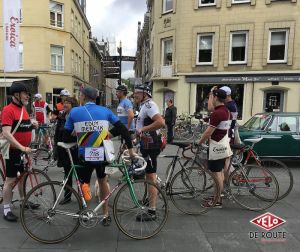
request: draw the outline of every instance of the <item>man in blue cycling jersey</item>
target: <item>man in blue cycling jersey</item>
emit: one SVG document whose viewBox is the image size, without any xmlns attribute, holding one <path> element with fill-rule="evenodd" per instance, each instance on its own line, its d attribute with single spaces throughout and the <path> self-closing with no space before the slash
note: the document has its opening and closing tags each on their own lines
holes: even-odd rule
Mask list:
<svg viewBox="0 0 300 252">
<path fill-rule="evenodd" d="M 72 134 L 76 134 L 79 150 L 79 163 L 85 167 L 82 169 L 78 170 L 79 176 L 83 184 L 89 184 L 93 170 L 94 170 L 95 168 L 100 188 L 100 197 L 102 201 L 109 193 L 109 186 L 107 182 L 107 177 L 105 173 L 105 165 L 107 164 L 104 152 L 103 140 L 108 138 L 110 136 L 114 136 L 121 135 L 124 139 L 129 151 L 130 156 L 134 156 L 132 149 L 132 144 L 128 130 L 121 122 L 118 117 L 114 115 L 112 111 L 108 108 L 96 105 L 96 100 L 98 91 L 95 89 L 90 87 L 86 87 L 81 90 L 80 97 L 80 103 L 85 105 L 79 107 L 73 108 L 70 112 L 65 124 L 65 133 L 63 137 L 63 142 L 70 142 L 72 138 Z M 105 226 L 109 226 L 111 219 L 108 213 L 108 201 L 103 206 L 103 213 L 105 217 L 102 223 Z M 114 126 L 109 132 L 109 124 Z"/>
</svg>

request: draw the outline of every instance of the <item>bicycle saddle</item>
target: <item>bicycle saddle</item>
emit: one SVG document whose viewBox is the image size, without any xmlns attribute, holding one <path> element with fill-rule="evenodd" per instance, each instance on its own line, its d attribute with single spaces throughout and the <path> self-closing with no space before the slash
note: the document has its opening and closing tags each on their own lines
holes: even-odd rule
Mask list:
<svg viewBox="0 0 300 252">
<path fill-rule="evenodd" d="M 246 146 L 243 144 L 230 144 L 231 149 L 238 150 L 240 150 L 244 148 Z"/>
<path fill-rule="evenodd" d="M 185 148 L 191 145 L 191 142 L 177 141 L 178 142 L 174 141 L 169 144 L 177 146 L 181 148 Z"/>
<path fill-rule="evenodd" d="M 57 145 L 66 149 L 69 149 L 78 144 L 76 143 L 70 143 L 58 142 Z"/>
<path fill-rule="evenodd" d="M 245 139 L 243 140 L 245 141 L 253 143 L 257 143 L 261 141 L 263 138 L 261 137 L 259 138 Z"/>
</svg>

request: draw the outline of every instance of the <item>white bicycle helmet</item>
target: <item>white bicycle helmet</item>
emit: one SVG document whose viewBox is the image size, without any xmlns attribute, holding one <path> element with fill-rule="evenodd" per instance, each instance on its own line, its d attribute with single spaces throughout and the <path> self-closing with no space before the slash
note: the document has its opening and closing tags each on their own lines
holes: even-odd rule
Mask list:
<svg viewBox="0 0 300 252">
<path fill-rule="evenodd" d="M 39 93 L 38 93 L 34 95 L 34 98 L 42 99 L 42 95 Z"/>
<path fill-rule="evenodd" d="M 70 94 L 68 90 L 64 89 L 62 91 L 61 89 L 60 96 L 70 96 Z"/>
</svg>

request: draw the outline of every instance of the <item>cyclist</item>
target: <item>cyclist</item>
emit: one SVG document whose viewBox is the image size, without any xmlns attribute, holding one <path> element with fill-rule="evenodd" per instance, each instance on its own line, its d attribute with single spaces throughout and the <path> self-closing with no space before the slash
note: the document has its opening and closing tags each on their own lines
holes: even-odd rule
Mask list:
<svg viewBox="0 0 300 252">
<path fill-rule="evenodd" d="M 34 95 L 35 102 L 34 100 L 33 105 L 33 112 L 35 116 L 35 120 L 38 122 L 39 126 L 43 126 L 47 125 L 48 121 L 48 116 L 51 111 L 48 104 L 42 99 L 42 95 L 38 93 Z M 45 145 L 47 145 L 49 140 L 49 137 L 45 129 L 42 128 L 41 130 L 43 131 L 44 135 L 44 140 Z M 38 136 L 38 130 L 36 130 L 36 140 Z"/>
<path fill-rule="evenodd" d="M 236 124 L 238 113 L 237 106 L 236 102 L 232 99 L 231 94 L 231 90 L 228 86 L 224 86 L 220 88 L 220 89 L 224 90 L 226 93 L 225 105 L 229 111 L 230 111 L 232 120 L 230 128 L 228 132 L 229 137 L 230 139 L 230 143 L 233 144 L 234 144 L 234 136 L 235 136 L 234 132 Z M 226 182 L 229 175 L 229 169 L 231 158 L 232 157 L 230 157 L 226 159 L 224 170 L 224 176 Z"/>
<path fill-rule="evenodd" d="M 30 92 L 27 85 L 22 81 L 14 81 L 9 89 L 12 96 L 12 102 L 8 105 L 4 107 L 2 114 L 2 125 L 3 135 L 10 143 L 9 157 L 6 161 L 6 177 L 3 190 L 4 219 L 8 221 L 17 221 L 17 217 L 11 210 L 10 205 L 13 194 L 12 189 L 18 172 L 23 172 L 24 168 L 21 164 L 21 156 L 22 152 L 29 153 L 33 150 L 29 147 L 31 140 L 31 132 L 33 128 L 37 128 L 38 124 L 35 122 L 31 123 L 28 113 L 25 106 L 28 105 Z M 23 191 L 21 187 L 23 181 L 19 181 L 19 193 L 22 201 L 24 198 Z M 18 124 L 20 119 L 22 119 L 14 135 L 11 133 Z M 29 207 L 35 208 L 38 206 L 32 205 Z"/>
<path fill-rule="evenodd" d="M 126 96 L 128 93 L 127 87 L 124 85 L 119 85 L 116 89 L 116 95 L 120 102 L 117 108 L 117 114 L 120 119 L 121 122 L 126 126 L 129 131 L 133 131 L 134 129 L 133 122 L 134 116 L 133 109 L 133 105 L 132 103 Z"/>
<path fill-rule="evenodd" d="M 124 139 L 126 144 L 129 149 L 129 153 L 133 158 L 134 154 L 132 148 L 132 144 L 128 130 L 126 128 L 121 122 L 118 117 L 114 115 L 112 111 L 105 107 L 96 105 L 95 103 L 98 91 L 96 89 L 89 87 L 84 87 L 80 93 L 80 103 L 85 105 L 79 107 L 73 108 L 70 112 L 65 124 L 65 133 L 63 137 L 64 142 L 71 142 L 70 138 L 72 137 L 72 132 L 75 131 L 79 148 L 79 161 L 85 168 L 78 170 L 79 176 L 84 186 L 82 191 L 85 195 L 90 193 L 86 187 L 90 182 L 91 176 L 94 169 L 96 169 L 97 176 L 100 189 L 100 197 L 102 201 L 109 193 L 109 187 L 107 181 L 107 177 L 105 173 L 105 165 L 106 165 L 103 146 L 103 139 L 106 139 L 109 135 L 116 136 L 120 134 Z M 110 225 L 111 219 L 108 213 L 108 205 L 106 202 L 103 207 L 103 213 L 105 217 L 102 223 L 105 226 Z M 98 155 L 91 157 L 92 147 L 95 151 Z M 113 124 L 114 127 L 109 131 L 109 123 Z"/>
<path fill-rule="evenodd" d="M 230 120 L 230 113 L 224 104 L 226 97 L 226 93 L 224 90 L 216 89 L 215 86 L 209 95 L 209 100 L 208 104 L 211 104 L 214 110 L 210 116 L 209 127 L 205 131 L 199 141 L 199 145 L 201 145 L 209 139 L 219 142 L 225 137 L 230 126 L 231 121 Z M 224 175 L 223 170 L 225 163 L 226 158 L 221 158 L 223 159 L 208 160 L 208 169 L 213 172 L 218 182 L 221 193 L 223 191 L 224 179 Z M 222 204 L 220 195 L 219 194 L 216 200 L 217 202 L 214 207 L 218 208 L 222 208 Z M 211 207 L 213 203 L 209 200 L 203 204 L 206 207 Z"/>
<path fill-rule="evenodd" d="M 64 99 L 65 101 L 66 97 L 70 97 L 70 94 L 68 90 L 67 89 L 63 89 L 62 91 L 61 89 L 60 96 L 60 102 L 56 104 L 56 110 L 59 111 L 63 111 L 64 107 Z"/>
<path fill-rule="evenodd" d="M 139 114 L 137 118 L 136 125 L 136 134 L 140 136 L 141 142 L 141 153 L 143 157 L 147 160 L 146 175 L 146 180 L 155 184 L 157 176 L 156 174 L 157 168 L 157 158 L 160 153 L 161 141 L 161 137 L 159 129 L 165 126 L 164 120 L 161 115 L 158 107 L 156 103 L 152 100 L 152 96 L 151 89 L 148 85 L 141 85 L 135 85 L 134 94 L 135 102 L 140 105 L 140 109 Z M 148 213 L 144 213 L 136 217 L 136 221 L 151 221 L 156 219 L 156 214 L 155 210 L 156 206 L 156 195 L 157 193 L 155 187 L 149 187 L 148 189 L 150 210 L 149 208 Z"/>
</svg>

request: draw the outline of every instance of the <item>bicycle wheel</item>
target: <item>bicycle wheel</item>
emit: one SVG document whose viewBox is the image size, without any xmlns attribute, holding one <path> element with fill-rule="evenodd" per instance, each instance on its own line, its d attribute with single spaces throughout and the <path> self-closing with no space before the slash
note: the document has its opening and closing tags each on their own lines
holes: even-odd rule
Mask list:
<svg viewBox="0 0 300 252">
<path fill-rule="evenodd" d="M 23 180 L 23 191 L 25 196 L 27 192 L 28 192 L 34 187 L 44 182 L 50 182 L 51 180 L 48 175 L 44 172 L 40 170 L 36 169 L 32 169 L 32 170 L 25 173 Z"/>
<path fill-rule="evenodd" d="M 241 206 L 249 210 L 256 211 L 264 210 L 270 207 L 277 201 L 279 190 L 278 183 L 274 175 L 267 169 L 261 166 L 253 165 L 247 165 L 241 169 L 237 169 L 232 172 L 229 177 L 229 186 L 227 189 L 235 202 Z"/>
<path fill-rule="evenodd" d="M 193 215 L 202 214 L 206 213 L 210 208 L 204 207 L 202 205 L 206 198 L 212 198 L 212 205 L 216 204 L 217 197 L 219 193 L 219 188 L 216 180 L 209 171 L 204 170 L 201 166 L 197 167 L 191 167 L 178 172 L 173 178 L 170 185 L 170 190 L 168 193 L 170 196 L 170 198 L 176 208 L 180 211 L 184 213 Z"/>
<path fill-rule="evenodd" d="M 265 158 L 267 159 L 261 159 L 261 165 L 266 168 L 270 170 L 276 178 L 277 181 L 279 186 L 279 193 L 278 200 L 280 200 L 287 196 L 291 191 L 293 187 L 293 175 L 290 169 L 282 162 L 278 160 L 270 158 Z"/>
<path fill-rule="evenodd" d="M 3 199 L 3 194 L 4 182 L 5 180 L 4 175 L 1 169 L 0 170 L 0 204 L 2 203 Z"/>
<path fill-rule="evenodd" d="M 74 189 L 66 185 L 66 188 L 70 191 L 72 199 L 70 203 L 63 205 L 58 204 L 64 196 L 64 191 L 61 182 L 52 181 L 50 182 L 46 182 L 38 185 L 28 192 L 22 205 L 20 216 L 22 226 L 28 235 L 35 240 L 40 242 L 49 244 L 58 243 L 65 240 L 74 234 L 80 225 L 79 220 L 79 213 L 82 209 L 82 203 L 78 194 Z M 34 209 L 29 206 L 33 203 L 37 204 L 38 208 Z"/>
<path fill-rule="evenodd" d="M 138 201 L 141 206 L 139 208 L 133 201 L 128 184 L 124 184 L 118 192 L 115 198 L 113 209 L 114 218 L 119 229 L 126 235 L 134 239 L 146 239 L 151 237 L 157 234 L 162 229 L 166 222 L 168 214 L 168 207 L 166 197 L 158 186 L 143 180 L 132 181 L 132 186 L 134 190 L 136 197 Z M 149 202 L 156 199 L 149 197 L 149 195 L 145 198 L 145 192 L 148 187 L 153 187 L 157 190 L 156 201 L 156 207 L 155 216 L 152 215 L 153 218 L 149 221 L 144 220 L 142 216 L 149 215 Z"/>
</svg>

